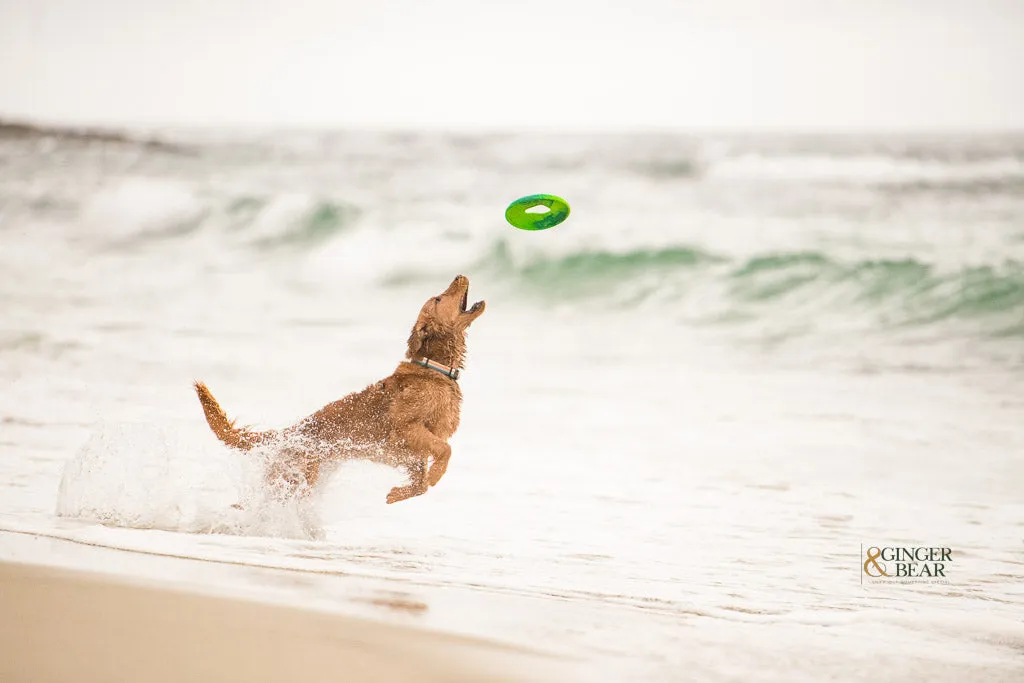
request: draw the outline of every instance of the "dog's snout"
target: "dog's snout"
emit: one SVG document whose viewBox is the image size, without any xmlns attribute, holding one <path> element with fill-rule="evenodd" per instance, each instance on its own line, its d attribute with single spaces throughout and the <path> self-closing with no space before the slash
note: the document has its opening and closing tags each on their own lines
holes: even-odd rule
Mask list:
<svg viewBox="0 0 1024 683">
<path fill-rule="evenodd" d="M 468 277 L 460 274 L 454 278 L 454 279 L 446 290 L 444 294 L 452 295 L 455 294 L 461 290 L 468 290 L 469 284 Z"/>
</svg>

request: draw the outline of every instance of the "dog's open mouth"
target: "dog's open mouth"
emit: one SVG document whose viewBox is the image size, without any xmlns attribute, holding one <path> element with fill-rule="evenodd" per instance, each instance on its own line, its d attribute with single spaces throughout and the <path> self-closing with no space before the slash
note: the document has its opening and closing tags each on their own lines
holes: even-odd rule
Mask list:
<svg viewBox="0 0 1024 683">
<path fill-rule="evenodd" d="M 479 301 L 474 303 L 471 307 L 467 308 L 468 302 L 468 286 L 463 295 L 461 302 L 461 312 L 466 313 L 475 313 L 479 309 L 482 304 L 483 303 Z"/>
</svg>

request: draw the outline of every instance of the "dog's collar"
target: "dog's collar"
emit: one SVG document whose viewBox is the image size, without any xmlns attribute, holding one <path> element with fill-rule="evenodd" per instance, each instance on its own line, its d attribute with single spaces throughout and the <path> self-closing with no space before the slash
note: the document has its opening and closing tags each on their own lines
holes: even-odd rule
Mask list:
<svg viewBox="0 0 1024 683">
<path fill-rule="evenodd" d="M 437 371 L 454 380 L 458 380 L 461 373 L 460 369 L 438 363 L 429 359 L 424 358 L 420 360 L 412 360 L 411 362 L 417 365 Z"/>
</svg>

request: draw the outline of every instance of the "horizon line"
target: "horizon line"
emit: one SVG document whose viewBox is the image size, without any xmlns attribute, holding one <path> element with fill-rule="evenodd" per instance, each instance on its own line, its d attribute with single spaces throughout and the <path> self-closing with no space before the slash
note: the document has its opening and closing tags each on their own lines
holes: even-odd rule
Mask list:
<svg viewBox="0 0 1024 683">
<path fill-rule="evenodd" d="M 1024 124 L 1014 127 L 980 126 L 910 126 L 902 125 L 874 126 L 800 125 L 720 125 L 708 124 L 662 125 L 626 124 L 575 127 L 551 124 L 500 124 L 341 122 L 161 122 L 116 122 L 86 121 L 8 114 L 0 111 L 0 128 L 23 127 L 43 132 L 151 133 L 160 131 L 207 132 L 231 130 L 240 133 L 291 133 L 364 132 L 402 134 L 484 134 L 501 135 L 534 134 L 585 135 L 587 134 L 660 135 L 712 134 L 719 135 L 755 135 L 759 134 L 800 135 L 1018 135 L 1024 134 Z"/>
</svg>

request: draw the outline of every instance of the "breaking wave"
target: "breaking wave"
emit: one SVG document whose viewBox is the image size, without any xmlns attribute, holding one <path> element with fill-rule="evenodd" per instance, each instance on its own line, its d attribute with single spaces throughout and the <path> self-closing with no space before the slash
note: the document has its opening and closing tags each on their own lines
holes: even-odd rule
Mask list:
<svg viewBox="0 0 1024 683">
<path fill-rule="evenodd" d="M 480 264 L 495 275 L 515 283 L 516 289 L 555 304 L 569 298 L 578 300 L 617 301 L 623 305 L 634 305 L 646 299 L 679 302 L 703 296 L 709 312 L 717 318 L 728 312 L 770 316 L 788 303 L 798 302 L 803 308 L 816 303 L 823 312 L 858 311 L 884 327 L 917 326 L 956 320 L 977 323 L 979 331 L 996 336 L 1024 335 L 1024 262 L 1008 260 L 1000 264 L 944 269 L 917 259 L 844 261 L 816 251 L 772 252 L 740 260 L 691 247 L 674 246 L 658 249 L 638 249 L 622 252 L 586 251 L 555 257 L 514 258 L 506 244 L 500 241 Z"/>
<path fill-rule="evenodd" d="M 460 270 L 483 276 L 515 298 L 541 304 L 623 308 L 650 303 L 669 304 L 680 321 L 770 320 L 796 312 L 805 317 L 840 316 L 865 328 L 893 328 L 962 323 L 967 332 L 986 337 L 1024 337 L 1024 262 L 1018 226 L 1024 183 L 1024 137 L 937 140 L 782 137 L 711 140 L 682 136 L 468 136 L 311 134 L 279 137 L 271 143 L 183 140 L 196 155 L 63 149 L 60 137 L 48 157 L 24 142 L 32 131 L 8 128 L 0 144 L 27 151 L 0 168 L 0 228 L 12 226 L 51 245 L 70 244 L 162 266 L 165 251 L 201 269 L 211 261 L 224 272 L 284 264 L 265 280 L 277 288 L 287 276 L 311 289 L 336 287 L 336 278 L 358 279 L 360 286 L 391 288 L 438 281 Z M 565 188 L 574 203 L 574 223 L 528 239 L 509 234 L 499 209 L 513 191 L 538 185 Z M 121 149 L 121 140 L 94 139 Z"/>
</svg>

